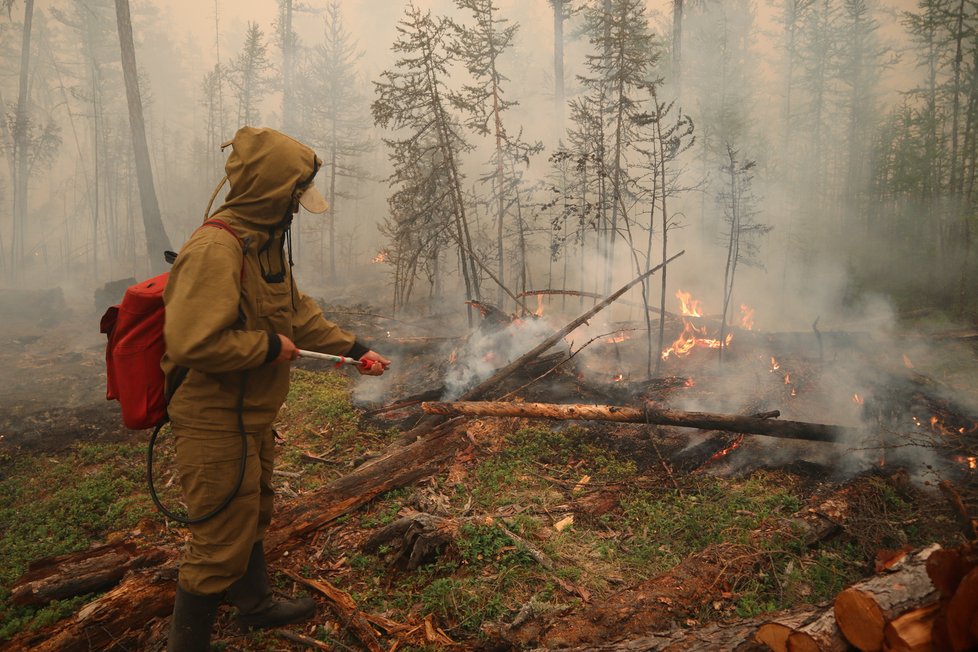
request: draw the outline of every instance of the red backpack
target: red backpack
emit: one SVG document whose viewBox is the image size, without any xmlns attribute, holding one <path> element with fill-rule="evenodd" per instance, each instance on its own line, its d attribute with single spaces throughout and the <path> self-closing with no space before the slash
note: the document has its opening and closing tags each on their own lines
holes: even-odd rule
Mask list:
<svg viewBox="0 0 978 652">
<path fill-rule="evenodd" d="M 160 365 L 165 352 L 164 329 L 165 315 L 163 295 L 169 276 L 168 271 L 128 288 L 120 304 L 109 308 L 101 319 L 100 329 L 108 338 L 106 353 L 107 387 L 106 399 L 120 401 L 124 425 L 131 429 L 144 429 L 154 427 L 166 421 L 166 407 L 168 400 L 165 377 Z M 232 234 L 243 245 L 241 239 L 229 225 L 219 220 L 208 220 L 202 225 L 220 228 Z"/>
</svg>

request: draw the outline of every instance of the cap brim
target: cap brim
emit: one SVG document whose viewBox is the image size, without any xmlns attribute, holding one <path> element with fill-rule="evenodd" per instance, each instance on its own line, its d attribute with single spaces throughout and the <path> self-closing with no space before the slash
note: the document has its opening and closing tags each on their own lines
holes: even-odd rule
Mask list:
<svg viewBox="0 0 978 652">
<path fill-rule="evenodd" d="M 316 187 L 312 184 L 300 195 L 298 200 L 301 206 L 311 213 L 318 214 L 325 213 L 328 209 L 328 204 L 325 199 Z"/>
</svg>

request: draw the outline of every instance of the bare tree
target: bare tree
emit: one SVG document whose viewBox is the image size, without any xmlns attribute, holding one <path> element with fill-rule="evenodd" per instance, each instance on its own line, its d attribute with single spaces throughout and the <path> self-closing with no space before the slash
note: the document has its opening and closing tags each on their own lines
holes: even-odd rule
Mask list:
<svg viewBox="0 0 978 652">
<path fill-rule="evenodd" d="M 162 253 L 170 248 L 170 242 L 163 224 L 157 199 L 145 130 L 142 101 L 140 95 L 130 14 L 128 0 L 115 0 L 123 70 L 125 82 L 132 139 L 146 241 L 147 253 L 153 273 L 162 273 L 166 266 Z"/>
</svg>

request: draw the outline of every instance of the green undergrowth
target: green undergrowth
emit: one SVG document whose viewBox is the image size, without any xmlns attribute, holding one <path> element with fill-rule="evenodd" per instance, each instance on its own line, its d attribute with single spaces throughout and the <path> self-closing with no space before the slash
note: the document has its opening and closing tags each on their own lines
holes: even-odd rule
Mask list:
<svg viewBox="0 0 978 652">
<path fill-rule="evenodd" d="M 35 628 L 51 623 L 73 611 L 86 600 L 80 598 L 54 603 L 40 609 L 14 606 L 9 603 L 9 587 L 27 568 L 29 563 L 37 559 L 83 550 L 95 543 L 103 542 L 109 533 L 133 529 L 140 519 L 152 513 L 153 509 L 145 490 L 145 445 L 135 444 L 80 444 L 76 449 L 52 454 L 26 454 L 2 460 L 2 478 L 0 482 L 0 566 L 0 641 L 27 627 Z"/>
<path fill-rule="evenodd" d="M 872 572 L 873 555 L 879 548 L 924 544 L 937 534 L 913 516 L 920 510 L 911 494 L 902 495 L 881 478 L 860 479 L 851 526 L 846 533 L 809 548 L 792 517 L 807 506 L 812 487 L 786 471 L 756 471 L 741 478 L 676 477 L 678 485 L 639 474 L 631 457 L 634 446 L 584 428 L 529 428 L 510 433 L 494 453 L 483 452 L 462 478 L 450 484 L 444 476 L 435 477 L 422 489 L 391 491 L 363 509 L 355 523 L 371 531 L 393 521 L 404 506 L 416 509 L 433 495 L 462 523 L 453 542 L 414 571 L 403 570 L 387 546 L 375 554 L 346 551 L 352 572 L 336 579 L 367 610 L 387 613 L 396 620 L 416 621 L 429 615 L 455 640 L 480 639 L 485 622 L 508 621 L 527 602 L 555 609 L 581 604 L 579 597 L 566 587 L 579 587 L 592 596 L 592 604 L 668 571 L 681 573 L 683 561 L 700 554 L 734 561 L 706 591 L 702 607 L 685 615 L 701 621 L 740 617 L 828 600 L 849 583 Z M 587 492 L 614 492 L 614 506 L 592 516 L 568 506 Z M 522 545 L 503 533 L 500 523 L 555 562 L 554 570 L 544 569 Z M 573 523 L 557 532 L 556 523 L 573 513 Z"/>
</svg>

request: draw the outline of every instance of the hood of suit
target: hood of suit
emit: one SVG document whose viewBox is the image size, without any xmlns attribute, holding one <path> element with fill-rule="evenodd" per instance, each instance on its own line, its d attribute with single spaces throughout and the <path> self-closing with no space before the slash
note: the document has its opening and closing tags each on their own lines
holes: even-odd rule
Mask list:
<svg viewBox="0 0 978 652">
<path fill-rule="evenodd" d="M 280 231 L 290 226 L 299 189 L 311 183 L 321 163 L 313 150 L 281 132 L 266 128 L 242 127 L 228 144 L 232 149 L 225 166 L 230 188 L 225 200 L 215 215 L 230 215 L 249 230 L 260 247 L 273 231 Z"/>
</svg>

